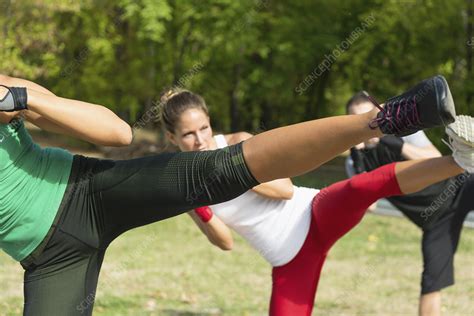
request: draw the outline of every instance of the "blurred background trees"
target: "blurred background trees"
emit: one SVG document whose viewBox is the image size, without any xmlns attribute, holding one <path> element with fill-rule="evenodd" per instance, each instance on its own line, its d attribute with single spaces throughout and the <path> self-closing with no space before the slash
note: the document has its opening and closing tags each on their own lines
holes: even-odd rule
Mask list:
<svg viewBox="0 0 474 316">
<path fill-rule="evenodd" d="M 452 0 L 448 2 L 439 0 L 398 1 L 392 0 L 241 0 L 121 0 L 117 1 L 27 0 L 0 0 L 0 72 L 33 80 L 45 85 L 60 95 L 105 104 L 132 124 L 157 103 L 161 91 L 166 87 L 177 85 L 196 91 L 204 97 L 210 107 L 215 129 L 225 131 L 247 130 L 255 132 L 312 118 L 344 113 L 345 102 L 355 92 L 362 89 L 368 90 L 380 101 L 401 91 L 420 80 L 438 73 L 443 74 L 449 80 L 459 112 L 474 114 L 474 82 L 472 70 L 473 34 L 472 0 Z M 436 130 L 430 134 L 440 136 L 443 130 Z"/>
</svg>

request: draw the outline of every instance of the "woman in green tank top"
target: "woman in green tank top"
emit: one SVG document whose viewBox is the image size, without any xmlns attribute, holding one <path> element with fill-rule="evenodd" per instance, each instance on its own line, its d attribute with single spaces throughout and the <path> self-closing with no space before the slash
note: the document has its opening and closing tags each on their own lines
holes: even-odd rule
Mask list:
<svg viewBox="0 0 474 316">
<path fill-rule="evenodd" d="M 265 132 L 239 144 L 215 151 L 173 153 L 120 161 L 97 159 L 73 155 L 62 149 L 41 148 L 33 142 L 22 122 L 26 120 L 47 131 L 69 135 L 96 144 L 114 146 L 128 145 L 132 139 L 131 128 L 112 112 L 103 106 L 58 97 L 43 87 L 22 79 L 0 76 L 0 133 L 0 247 L 18 261 L 25 270 L 24 292 L 25 296 L 24 315 L 91 315 L 100 268 L 108 245 L 117 237 L 128 230 L 178 215 L 196 207 L 221 203 L 236 197 L 262 182 L 295 176 L 315 168 L 353 146 L 373 137 L 379 137 L 385 133 L 407 134 L 425 128 L 449 123 L 454 120 L 454 105 L 451 99 L 439 99 L 438 94 L 441 88 L 445 96 L 450 96 L 448 85 L 435 77 L 409 91 L 413 96 L 422 92 L 426 98 L 413 103 L 401 102 L 395 97 L 385 105 L 385 110 L 350 116 L 343 116 L 311 121 Z M 423 114 L 414 123 L 413 115 Z M 437 85 L 435 89 L 426 89 L 427 85 Z M 286 161 L 277 168 L 273 167 L 280 161 Z"/>
</svg>

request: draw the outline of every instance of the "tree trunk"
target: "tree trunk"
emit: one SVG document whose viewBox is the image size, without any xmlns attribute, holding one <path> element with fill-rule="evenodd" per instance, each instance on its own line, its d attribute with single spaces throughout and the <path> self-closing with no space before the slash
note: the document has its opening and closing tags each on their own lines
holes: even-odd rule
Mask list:
<svg viewBox="0 0 474 316">
<path fill-rule="evenodd" d="M 262 104 L 261 107 L 260 125 L 258 127 L 257 133 L 259 133 L 265 131 L 274 127 L 272 123 L 272 108 L 267 99 L 265 99 Z"/>
<path fill-rule="evenodd" d="M 121 20 L 118 18 L 122 15 L 122 11 L 119 7 L 115 7 L 114 13 L 115 15 L 114 19 L 116 27 L 118 31 L 123 37 L 127 39 L 120 44 L 115 46 L 114 54 L 117 64 L 124 65 L 127 63 L 127 56 L 128 44 L 131 36 L 129 28 L 129 22 L 125 20 Z M 121 102 L 123 93 L 122 89 L 124 88 L 117 86 L 113 88 L 114 94 L 114 103 L 116 107 L 115 111 L 118 112 L 119 116 L 126 120 L 130 120 L 130 113 L 128 108 L 123 108 Z"/>
<path fill-rule="evenodd" d="M 324 110 L 325 104 L 324 95 L 329 81 L 330 69 L 322 73 L 312 85 L 308 90 L 308 100 L 305 107 L 305 116 L 303 120 L 319 118 L 325 114 L 325 108 Z"/>
<path fill-rule="evenodd" d="M 275 127 L 275 123 L 273 120 L 272 109 L 272 105 L 269 101 L 266 95 L 266 91 L 263 91 L 264 100 L 261 105 L 260 124 L 258 128 L 259 132 Z M 264 59 L 263 63 L 264 65 L 265 73 L 270 77 L 273 71 L 274 53 L 270 52 L 266 59 Z M 270 34 L 270 27 L 266 25 L 265 34 Z"/>
<path fill-rule="evenodd" d="M 11 20 L 12 14 L 11 6 L 11 2 L 12 1 L 8 0 L 0 7 L 1 10 L 5 12 L 5 21 L 3 27 L 4 39 L 8 38 L 9 21 Z"/>
<path fill-rule="evenodd" d="M 174 74 L 173 85 L 179 85 L 179 79 L 180 81 L 182 74 L 183 76 L 183 71 L 184 57 L 187 46 L 188 48 L 190 38 L 194 29 L 194 20 L 191 20 L 190 25 L 188 31 L 184 34 L 182 42 L 180 47 L 179 48 L 179 54 L 178 52 L 176 63 L 175 61 Z M 177 38 L 179 31 L 178 33 L 177 31 L 176 36 Z M 183 87 L 181 88 L 185 88 L 187 87 Z"/>
<path fill-rule="evenodd" d="M 467 8 L 467 22 L 466 29 L 467 41 L 466 50 L 467 72 L 467 81 L 468 85 L 466 100 L 467 107 L 470 111 L 472 109 L 472 105 L 471 105 L 473 97 L 472 89 L 471 85 L 473 82 L 472 70 L 473 66 L 473 34 L 473 0 L 466 0 Z"/>
<path fill-rule="evenodd" d="M 241 71 L 241 65 L 239 61 L 233 68 L 233 79 L 234 77 L 233 83 L 234 83 L 232 88 L 230 92 L 230 108 L 231 128 L 231 132 L 237 132 L 239 129 L 239 119 L 238 106 L 239 106 L 237 94 L 239 86 Z"/>
</svg>

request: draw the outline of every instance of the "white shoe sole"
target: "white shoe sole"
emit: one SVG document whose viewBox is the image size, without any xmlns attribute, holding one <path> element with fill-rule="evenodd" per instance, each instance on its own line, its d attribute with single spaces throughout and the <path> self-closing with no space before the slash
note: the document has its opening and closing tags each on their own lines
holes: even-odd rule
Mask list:
<svg viewBox="0 0 474 316">
<path fill-rule="evenodd" d="M 446 128 L 446 132 L 449 136 L 462 142 L 469 146 L 474 147 L 474 118 L 469 116 L 464 115 L 460 115 L 456 117 L 455 122 L 451 124 Z"/>
</svg>

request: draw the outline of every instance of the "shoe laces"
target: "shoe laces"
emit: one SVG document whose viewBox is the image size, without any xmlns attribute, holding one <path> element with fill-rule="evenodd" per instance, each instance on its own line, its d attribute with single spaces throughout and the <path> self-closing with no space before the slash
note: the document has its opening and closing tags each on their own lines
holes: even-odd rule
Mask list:
<svg viewBox="0 0 474 316">
<path fill-rule="evenodd" d="M 416 96 L 407 99 L 403 98 L 396 99 L 392 101 L 387 101 L 383 107 L 370 95 L 366 92 L 363 92 L 366 96 L 380 111 L 383 115 L 378 116 L 369 123 L 369 127 L 372 129 L 382 126 L 387 126 L 389 131 L 396 133 L 400 133 L 412 127 L 421 125 L 421 122 L 417 107 Z"/>
<path fill-rule="evenodd" d="M 454 139 L 453 138 L 448 136 L 448 140 L 447 142 L 444 138 L 442 139 L 441 139 L 444 144 L 448 146 L 453 153 L 454 154 L 459 150 L 453 145 L 454 141 Z"/>
</svg>

